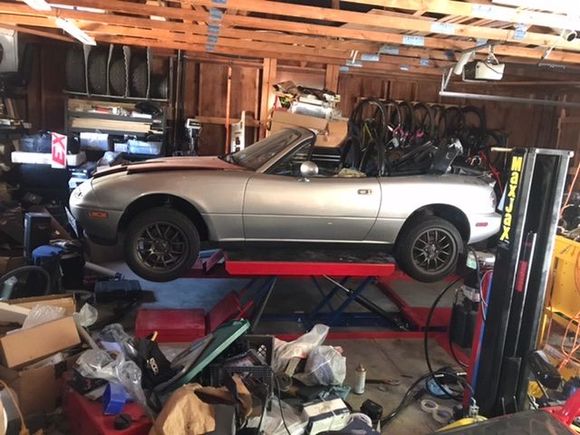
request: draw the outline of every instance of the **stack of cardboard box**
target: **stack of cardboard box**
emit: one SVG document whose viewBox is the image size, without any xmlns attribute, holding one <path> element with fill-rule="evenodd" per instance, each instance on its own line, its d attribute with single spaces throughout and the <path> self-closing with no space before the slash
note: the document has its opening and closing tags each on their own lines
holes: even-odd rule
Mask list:
<svg viewBox="0 0 580 435">
<path fill-rule="evenodd" d="M 0 303 L 0 377 L 17 395 L 20 407 L 25 417 L 54 411 L 59 406 L 62 395 L 63 375 L 73 363 L 81 341 L 73 315 L 75 311 L 75 302 L 73 296 L 55 295 L 11 300 Z M 37 305 L 59 307 L 64 308 L 64 317 L 49 321 L 24 329 L 21 326 L 29 312 Z M 61 353 L 58 357 L 54 356 Z"/>
</svg>

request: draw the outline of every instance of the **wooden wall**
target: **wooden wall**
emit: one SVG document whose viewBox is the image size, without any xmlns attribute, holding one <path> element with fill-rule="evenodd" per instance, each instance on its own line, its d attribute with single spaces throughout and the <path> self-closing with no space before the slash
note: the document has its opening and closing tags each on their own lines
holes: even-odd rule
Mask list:
<svg viewBox="0 0 580 435">
<path fill-rule="evenodd" d="M 391 74 L 376 76 L 357 74 L 338 74 L 338 69 L 304 63 L 291 66 L 280 60 L 269 82 L 274 83 L 290 79 L 299 84 L 314 87 L 335 86 L 342 99 L 341 108 L 344 116 L 348 116 L 361 97 L 375 97 L 445 104 L 469 104 L 485 108 L 489 128 L 499 129 L 508 133 L 510 146 L 531 146 L 570 149 L 576 151 L 576 162 L 580 161 L 580 109 L 563 109 L 547 106 L 445 99 L 439 97 L 440 78 L 433 76 L 406 76 Z M 246 142 L 250 143 L 258 139 L 262 96 L 264 90 L 263 73 L 265 63 L 257 61 L 233 61 L 200 59 L 196 57 L 187 57 L 183 67 L 182 118 L 199 117 L 204 123 L 200 143 L 200 152 L 205 155 L 220 154 L 225 152 L 228 78 L 230 73 L 230 121 L 239 120 L 242 110 L 246 111 L 247 119 Z M 41 48 L 33 63 L 32 80 L 27 91 L 27 118 L 33 125 L 33 129 L 46 129 L 59 130 L 64 128 L 64 60 L 66 45 L 37 39 L 31 40 Z M 580 89 L 572 87 L 565 89 L 535 86 L 525 87 L 513 87 L 500 84 L 494 86 L 466 85 L 454 88 L 467 92 L 488 92 L 505 95 L 566 100 L 580 102 Z M 184 121 L 179 121 L 176 128 L 181 129 Z"/>
<path fill-rule="evenodd" d="M 484 108 L 489 128 L 505 131 L 509 136 L 509 146 L 557 147 L 580 151 L 580 111 L 564 110 L 548 106 L 476 101 L 442 98 L 438 95 L 440 80 L 419 77 L 389 76 L 373 76 L 349 74 L 340 74 L 338 78 L 338 92 L 341 96 L 341 109 L 344 116 L 348 116 L 361 97 L 376 97 L 444 104 L 472 105 Z M 219 63 L 205 63 L 188 60 L 185 69 L 184 92 L 185 116 L 197 116 L 214 123 L 204 123 L 200 147 L 201 154 L 217 154 L 224 151 L 226 134 L 224 124 L 226 113 L 227 72 L 229 65 L 232 71 L 230 117 L 237 120 L 244 109 L 251 119 L 258 120 L 262 72 L 261 64 L 247 65 L 231 65 Z M 323 68 L 286 68 L 279 64 L 274 83 L 292 79 L 298 84 L 322 88 L 325 83 L 325 72 Z M 490 92 L 502 95 L 512 95 L 536 98 L 564 98 L 565 91 L 553 92 L 536 88 L 514 89 L 507 86 L 497 86 L 492 89 L 466 85 L 456 89 L 467 92 Z M 257 135 L 257 128 L 248 128 L 246 136 L 248 142 Z M 568 118 L 563 121 L 559 120 L 563 116 Z"/>
</svg>

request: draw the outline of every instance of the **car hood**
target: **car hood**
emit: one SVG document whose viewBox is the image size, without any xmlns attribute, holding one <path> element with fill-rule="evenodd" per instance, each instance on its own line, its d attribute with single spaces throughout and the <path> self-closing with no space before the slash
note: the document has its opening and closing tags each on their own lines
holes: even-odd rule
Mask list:
<svg viewBox="0 0 580 435">
<path fill-rule="evenodd" d="M 115 173 L 126 172 L 127 174 L 160 171 L 183 170 L 245 170 L 241 166 L 227 162 L 215 156 L 206 156 L 202 157 L 170 157 L 155 159 L 115 166 L 97 172 L 93 178 L 97 178 Z"/>
</svg>

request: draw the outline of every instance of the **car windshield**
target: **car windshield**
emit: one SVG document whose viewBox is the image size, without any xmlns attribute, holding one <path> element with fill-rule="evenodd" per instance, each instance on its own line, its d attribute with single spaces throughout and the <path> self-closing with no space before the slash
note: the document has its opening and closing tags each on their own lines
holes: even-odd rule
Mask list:
<svg viewBox="0 0 580 435">
<path fill-rule="evenodd" d="M 253 144 L 235 153 L 225 156 L 227 160 L 252 170 L 256 170 L 293 143 L 301 136 L 298 131 L 290 130 L 283 130 L 272 134 L 268 137 Z"/>
</svg>

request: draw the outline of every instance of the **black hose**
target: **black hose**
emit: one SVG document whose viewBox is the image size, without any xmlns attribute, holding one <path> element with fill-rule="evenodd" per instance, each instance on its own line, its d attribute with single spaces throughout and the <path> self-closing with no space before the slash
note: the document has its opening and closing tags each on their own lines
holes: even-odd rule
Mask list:
<svg viewBox="0 0 580 435">
<path fill-rule="evenodd" d="M 424 339 L 424 348 L 425 358 L 429 372 L 437 386 L 441 389 L 444 394 L 448 397 L 455 400 L 460 400 L 460 398 L 447 392 L 447 390 L 439 381 L 435 376 L 435 371 L 433 370 L 429 355 L 428 345 L 429 331 L 430 326 L 435 309 L 439 302 L 449 289 L 451 289 L 455 284 L 463 279 L 463 277 L 459 277 L 453 281 L 447 286 L 443 289 L 434 301 L 430 309 L 428 314 L 427 319 L 425 326 Z"/>
<path fill-rule="evenodd" d="M 3 275 L 0 279 L 0 288 L 3 287 L 4 283 L 11 278 L 23 273 L 38 273 L 45 278 L 45 286 L 44 295 L 48 294 L 50 291 L 51 278 L 48 272 L 43 268 L 39 266 L 33 265 L 27 265 L 15 269 Z"/>
</svg>

